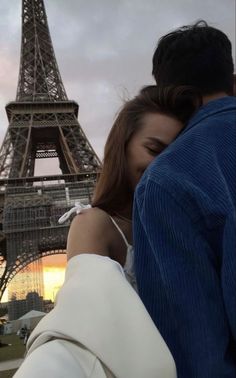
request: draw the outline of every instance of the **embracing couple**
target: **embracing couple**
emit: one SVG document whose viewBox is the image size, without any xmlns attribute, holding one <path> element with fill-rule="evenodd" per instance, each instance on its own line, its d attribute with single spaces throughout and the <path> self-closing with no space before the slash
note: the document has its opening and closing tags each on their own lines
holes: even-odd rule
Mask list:
<svg viewBox="0 0 236 378">
<path fill-rule="evenodd" d="M 233 95 L 233 62 L 230 42 L 225 34 L 202 21 L 176 30 L 160 38 L 153 59 L 153 73 L 157 86 L 145 86 L 137 96 L 124 104 L 117 117 L 106 142 L 103 166 L 95 190 L 91 206 L 78 205 L 60 219 L 66 221 L 72 212 L 78 212 L 71 223 L 67 245 L 68 263 L 65 282 L 58 295 L 55 307 L 38 325 L 31 334 L 27 345 L 28 353 L 25 360 L 14 377 L 36 377 L 101 378 L 109 377 L 128 378 L 236 378 L 236 99 Z"/>
</svg>

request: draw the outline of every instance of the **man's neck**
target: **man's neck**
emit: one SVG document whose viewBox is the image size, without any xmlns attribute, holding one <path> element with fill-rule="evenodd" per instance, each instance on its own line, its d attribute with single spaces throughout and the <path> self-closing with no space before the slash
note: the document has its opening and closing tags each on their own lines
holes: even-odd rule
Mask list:
<svg viewBox="0 0 236 378">
<path fill-rule="evenodd" d="M 202 100 L 203 105 L 204 105 L 209 102 L 220 98 L 228 96 L 228 94 L 224 92 L 217 92 L 219 93 L 215 93 L 210 95 L 203 95 Z"/>
</svg>

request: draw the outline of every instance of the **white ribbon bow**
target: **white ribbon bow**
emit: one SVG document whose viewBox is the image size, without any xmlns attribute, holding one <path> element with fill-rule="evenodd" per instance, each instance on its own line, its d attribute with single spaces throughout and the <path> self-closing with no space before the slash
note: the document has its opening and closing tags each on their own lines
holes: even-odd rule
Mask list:
<svg viewBox="0 0 236 378">
<path fill-rule="evenodd" d="M 58 221 L 59 224 L 63 224 L 66 220 L 68 220 L 70 216 L 74 213 L 80 214 L 79 213 L 84 209 L 92 208 L 91 207 L 91 205 L 84 205 L 84 204 L 80 202 L 76 202 L 74 207 L 72 208 L 61 216 Z"/>
</svg>

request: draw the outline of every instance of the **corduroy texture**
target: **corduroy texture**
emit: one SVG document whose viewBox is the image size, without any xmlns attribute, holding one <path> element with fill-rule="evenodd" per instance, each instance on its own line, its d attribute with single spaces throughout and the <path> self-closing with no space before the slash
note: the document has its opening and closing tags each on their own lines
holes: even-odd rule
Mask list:
<svg viewBox="0 0 236 378">
<path fill-rule="evenodd" d="M 134 229 L 135 267 L 140 296 L 173 355 L 176 363 L 178 378 L 236 378 L 236 372 L 236 97 L 225 97 L 205 104 L 192 119 L 182 135 L 157 158 L 146 171 L 136 189 L 134 207 Z"/>
</svg>

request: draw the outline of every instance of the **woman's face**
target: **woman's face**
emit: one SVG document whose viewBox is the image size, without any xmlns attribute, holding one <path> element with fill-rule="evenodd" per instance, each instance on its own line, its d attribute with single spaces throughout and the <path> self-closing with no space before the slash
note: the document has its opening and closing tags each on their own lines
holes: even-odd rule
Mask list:
<svg viewBox="0 0 236 378">
<path fill-rule="evenodd" d="M 181 122 L 170 116 L 158 113 L 148 113 L 142 117 L 142 126 L 133 136 L 127 146 L 126 154 L 128 173 L 131 184 L 134 190 L 144 171 L 154 158 L 164 150 L 176 137 L 183 127 Z"/>
</svg>

